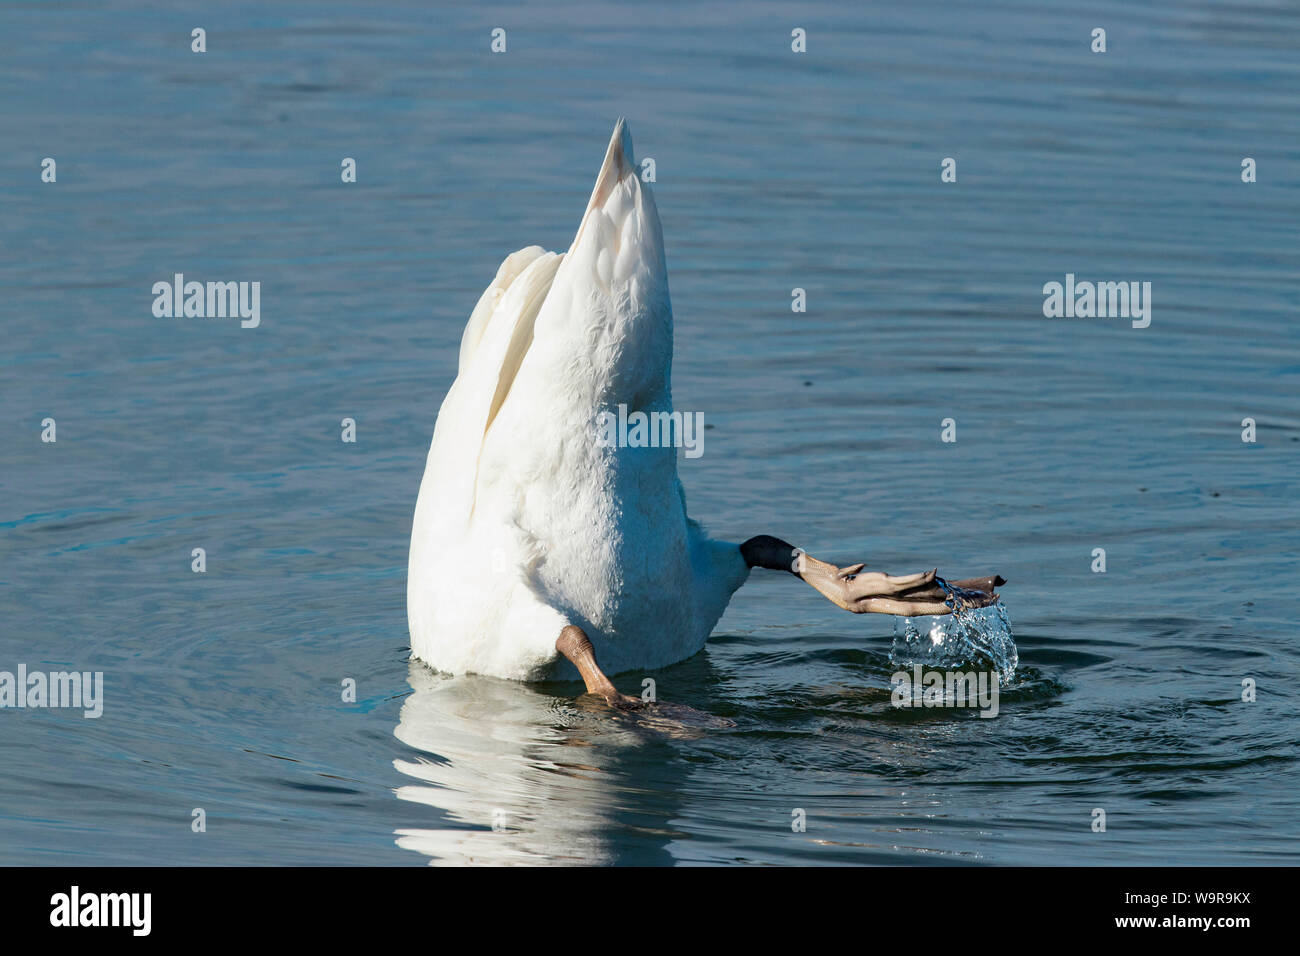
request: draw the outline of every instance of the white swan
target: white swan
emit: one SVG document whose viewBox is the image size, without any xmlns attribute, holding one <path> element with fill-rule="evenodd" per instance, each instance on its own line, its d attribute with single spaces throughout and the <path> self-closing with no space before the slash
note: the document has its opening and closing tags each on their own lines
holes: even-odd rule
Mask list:
<svg viewBox="0 0 1300 956">
<path fill-rule="evenodd" d="M 619 119 L 574 241 L 563 257 L 533 245 L 508 256 L 473 311 L 462 338 L 458 374 L 440 409 L 414 516 L 408 572 L 408 616 L 413 656 L 440 670 L 526 680 L 572 676 L 566 656 L 592 691 L 614 702 L 626 702 L 596 665 L 593 651 L 611 673 L 662 667 L 697 653 L 753 565 L 792 572 L 847 610 L 903 614 L 947 614 L 946 588 L 933 572 L 896 577 L 823 563 L 775 538 L 760 536 L 740 545 L 711 539 L 687 514 L 673 447 L 606 447 L 597 441 L 598 414 L 626 405 L 629 411 L 671 412 L 672 315 L 660 222 L 650 189 L 637 174 L 628 126 Z M 956 582 L 983 593 L 960 595 L 972 603 L 991 603 L 1000 578 Z"/>
</svg>

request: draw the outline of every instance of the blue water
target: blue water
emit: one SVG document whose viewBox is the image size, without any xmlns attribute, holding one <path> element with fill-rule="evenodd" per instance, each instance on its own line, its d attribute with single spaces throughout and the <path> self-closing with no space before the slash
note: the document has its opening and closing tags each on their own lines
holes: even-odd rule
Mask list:
<svg viewBox="0 0 1300 956">
<path fill-rule="evenodd" d="M 1295 243 L 1300 207 L 1300 7 L 1168 1 L 1145 4 L 834 4 L 470 5 L 298 3 L 7 5 L 0 11 L 0 423 L 0 670 L 102 670 L 105 712 L 0 709 L 0 863 L 449 863 L 1300 863 L 1300 658 L 1292 586 L 1299 570 L 1300 344 Z M 640 157 L 654 157 L 676 319 L 675 404 L 706 415 L 705 455 L 680 463 L 692 513 L 723 538 L 775 533 L 825 559 L 896 572 L 1001 573 L 1020 663 L 996 716 L 890 706 L 892 620 L 845 614 L 787 575 L 755 572 L 699 656 L 654 675 L 660 698 L 731 719 L 734 728 L 673 727 L 595 707 L 576 687 L 443 677 L 408 662 L 404 588 L 410 519 L 438 406 L 453 377 L 463 322 L 503 256 L 527 244 L 567 248 L 617 115 L 627 115 Z M 262 323 L 153 317 L 151 285 L 180 271 L 193 279 L 260 281 Z M 1042 286 L 1065 278 L 1152 282 L 1152 322 L 1044 318 Z M 189 52 L 192 27 L 207 29 L 207 54 Z M 488 52 L 494 26 L 507 29 L 507 53 Z M 792 28 L 808 30 L 808 53 L 790 52 Z M 357 159 L 358 182 L 340 183 L 342 158 Z M 942 158 L 957 159 L 958 182 L 940 183 Z M 1096 26 L 1108 29 L 1106 54 L 1088 50 Z M 356 419 L 357 443 L 340 442 L 341 418 Z M 57 160 L 57 183 L 40 182 L 42 158 Z M 793 288 L 807 290 L 807 313 L 791 313 Z M 1240 181 L 1245 156 L 1257 160 L 1258 182 Z M 955 419 L 957 442 L 939 441 L 942 419 Z M 206 549 L 206 573 L 191 572 L 192 549 Z M 44 418 L 57 420 L 57 442 L 40 441 Z"/>
</svg>

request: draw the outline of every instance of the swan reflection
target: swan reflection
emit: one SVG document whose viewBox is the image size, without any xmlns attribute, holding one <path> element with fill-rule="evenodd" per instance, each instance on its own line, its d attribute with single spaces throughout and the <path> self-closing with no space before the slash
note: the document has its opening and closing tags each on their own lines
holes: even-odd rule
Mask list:
<svg viewBox="0 0 1300 956">
<path fill-rule="evenodd" d="M 396 759 L 393 766 L 415 782 L 396 788 L 397 797 L 438 811 L 431 826 L 396 830 L 398 846 L 430 856 L 431 863 L 496 865 L 557 863 L 596 864 L 615 862 L 614 830 L 631 828 L 646 836 L 625 807 L 637 791 L 629 784 L 628 758 L 645 746 L 656 746 L 642 722 L 613 719 L 600 703 L 559 698 L 518 682 L 470 676 L 442 676 L 413 661 L 407 677 L 413 691 L 403 704 L 394 736 L 418 753 L 411 759 Z M 664 863 L 663 838 L 654 839 L 656 854 Z M 622 833 L 621 851 L 627 850 L 628 832 Z M 662 802 L 671 795 L 662 791 L 654 798 Z"/>
</svg>

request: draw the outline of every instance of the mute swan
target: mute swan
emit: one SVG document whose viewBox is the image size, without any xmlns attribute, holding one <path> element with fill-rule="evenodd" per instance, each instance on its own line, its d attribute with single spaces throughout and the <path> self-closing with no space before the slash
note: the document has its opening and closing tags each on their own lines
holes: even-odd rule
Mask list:
<svg viewBox="0 0 1300 956">
<path fill-rule="evenodd" d="M 570 250 L 563 256 L 532 245 L 508 256 L 473 310 L 461 340 L 458 373 L 439 411 L 413 520 L 407 593 L 412 655 L 439 670 L 523 680 L 572 677 L 571 663 L 590 692 L 627 707 L 640 701 L 620 695 L 595 658 L 611 673 L 663 667 L 697 653 L 753 566 L 790 572 L 848 611 L 904 615 L 948 614 L 952 600 L 977 605 L 996 602 L 997 576 L 959 582 L 956 593 L 933 572 L 894 576 L 826 563 L 772 536 L 757 536 L 740 545 L 712 539 L 688 516 L 673 447 L 610 447 L 597 441 L 597 417 L 620 406 L 647 412 L 671 412 L 672 315 L 660 222 L 649 186 L 639 178 L 627 124 L 619 119 Z"/>
</svg>

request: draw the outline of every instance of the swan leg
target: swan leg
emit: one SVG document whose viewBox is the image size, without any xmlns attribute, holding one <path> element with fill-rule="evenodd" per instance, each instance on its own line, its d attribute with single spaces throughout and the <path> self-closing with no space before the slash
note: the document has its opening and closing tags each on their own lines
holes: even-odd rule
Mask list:
<svg viewBox="0 0 1300 956">
<path fill-rule="evenodd" d="M 838 606 L 855 613 L 879 613 L 903 616 L 941 615 L 951 613 L 954 608 L 948 603 L 952 592 L 940 584 L 936 570 L 904 575 L 891 575 L 879 572 L 863 572 L 864 564 L 839 567 L 819 560 L 779 539 L 765 535 L 752 538 L 741 545 L 742 554 L 749 566 L 788 571 L 806 582 Z M 986 577 L 949 582 L 949 587 L 960 589 L 958 598 L 964 607 L 984 607 L 998 602 L 996 587 L 1006 583 L 999 575 L 991 575 Z"/>
<path fill-rule="evenodd" d="M 588 693 L 603 698 L 609 706 L 621 711 L 638 711 L 637 719 L 645 722 L 646 726 L 672 735 L 697 733 L 701 730 L 735 727 L 734 722 L 729 719 L 712 715 L 688 706 L 661 702 L 650 702 L 620 693 L 596 663 L 594 649 L 587 635 L 581 628 L 571 624 L 564 626 L 555 646 L 578 670 L 584 681 Z"/>
<path fill-rule="evenodd" d="M 626 708 L 640 705 L 640 699 L 621 694 L 597 664 L 593 647 L 586 633 L 578 626 L 570 624 L 563 628 L 556 642 L 556 649 L 575 665 L 585 684 L 587 692 L 602 697 L 612 706 Z"/>
</svg>

